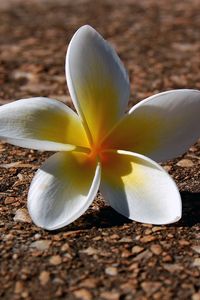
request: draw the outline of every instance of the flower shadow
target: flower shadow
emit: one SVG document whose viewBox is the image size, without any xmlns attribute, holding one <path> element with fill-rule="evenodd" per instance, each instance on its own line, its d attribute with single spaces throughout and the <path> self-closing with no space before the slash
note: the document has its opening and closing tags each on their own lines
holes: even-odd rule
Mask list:
<svg viewBox="0 0 200 300">
<path fill-rule="evenodd" d="M 185 191 L 183 192 L 181 192 L 182 204 L 183 208 L 183 212 L 182 219 L 177 223 L 171 225 L 171 226 L 182 227 L 191 227 L 199 223 L 200 223 L 200 193 L 193 193 Z"/>
</svg>

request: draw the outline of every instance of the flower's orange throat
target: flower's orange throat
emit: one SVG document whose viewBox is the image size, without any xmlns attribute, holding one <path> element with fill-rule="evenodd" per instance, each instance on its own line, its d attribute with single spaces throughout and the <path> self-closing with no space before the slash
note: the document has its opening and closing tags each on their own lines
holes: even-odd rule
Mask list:
<svg viewBox="0 0 200 300">
<path fill-rule="evenodd" d="M 96 160 L 103 162 L 101 163 L 105 163 L 107 160 L 106 149 L 101 145 L 92 145 L 92 146 L 88 155 L 88 158 L 93 161 L 97 161 Z"/>
</svg>

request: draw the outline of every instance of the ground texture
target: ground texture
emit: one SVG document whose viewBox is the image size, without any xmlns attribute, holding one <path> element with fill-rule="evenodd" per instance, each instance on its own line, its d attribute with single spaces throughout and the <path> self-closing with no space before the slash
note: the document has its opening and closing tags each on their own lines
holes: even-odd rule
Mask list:
<svg viewBox="0 0 200 300">
<path fill-rule="evenodd" d="M 1 142 L 0 147 L 0 299 L 10 300 L 25 299 L 43 300 L 48 299 L 116 300 L 149 299 L 185 299 L 200 300 L 200 192 L 199 181 L 200 143 L 196 142 L 185 155 L 165 164 L 165 168 L 174 178 L 181 192 L 183 204 L 183 219 L 176 224 L 167 226 L 151 226 L 130 221 L 120 216 L 104 203 L 99 194 L 90 209 L 78 220 L 66 228 L 55 232 L 48 232 L 36 227 L 31 221 L 26 211 L 26 200 L 28 188 L 35 171 L 50 154 L 18 148 Z M 91 24 L 113 44 L 128 69 L 131 82 L 131 91 L 130 106 L 144 98 L 154 93 L 174 88 L 191 88 L 200 89 L 200 26 L 199 1 L 156 1 L 151 0 L 99 1 L 35 1 L 8 1 L 0 0 L 0 105 L 17 99 L 35 96 L 48 96 L 62 101 L 72 106 L 65 82 L 64 61 L 67 46 L 75 30 L 80 26 L 87 23 Z"/>
</svg>

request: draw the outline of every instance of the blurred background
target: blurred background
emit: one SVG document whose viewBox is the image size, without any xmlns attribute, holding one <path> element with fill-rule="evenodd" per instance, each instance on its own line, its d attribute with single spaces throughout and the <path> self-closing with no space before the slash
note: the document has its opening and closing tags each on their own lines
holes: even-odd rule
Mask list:
<svg viewBox="0 0 200 300">
<path fill-rule="evenodd" d="M 51 0 L 0 0 L 0 82 L 1 86 L 0 95 L 1 102 L 32 96 L 47 96 L 57 98 L 62 101 L 70 102 L 70 98 L 66 96 L 66 87 L 64 71 L 64 63 L 67 46 L 74 32 L 83 24 L 89 24 L 101 33 L 114 47 L 123 61 L 129 73 L 131 84 L 131 92 L 130 105 L 154 93 L 174 88 L 200 88 L 200 25 L 199 0 L 180 1 L 176 0 L 163 1 L 151 0 L 126 0 L 122 1 L 116 0 L 99 0 L 95 1 L 89 0 L 59 0 L 55 1 Z"/>
</svg>

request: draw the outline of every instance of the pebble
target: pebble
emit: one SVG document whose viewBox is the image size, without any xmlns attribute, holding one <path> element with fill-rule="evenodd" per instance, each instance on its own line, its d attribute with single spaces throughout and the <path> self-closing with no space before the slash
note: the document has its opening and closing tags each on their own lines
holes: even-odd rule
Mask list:
<svg viewBox="0 0 200 300">
<path fill-rule="evenodd" d="M 4 201 L 5 205 L 14 203 L 15 201 L 16 203 L 16 198 L 14 197 L 6 197 Z"/>
<path fill-rule="evenodd" d="M 132 247 L 132 251 L 131 249 L 132 254 L 137 254 L 143 251 L 144 249 L 145 248 L 135 245 L 137 246 Z"/>
<path fill-rule="evenodd" d="M 172 168 L 172 166 L 166 165 L 162 167 L 166 170 L 165 171 L 169 172 Z"/>
<path fill-rule="evenodd" d="M 160 245 L 156 244 L 152 245 L 151 245 L 150 249 L 152 253 L 156 255 L 160 255 L 162 251 L 162 249 Z"/>
<path fill-rule="evenodd" d="M 184 246 L 186 246 L 190 244 L 188 241 L 184 240 L 180 240 L 178 241 L 179 245 Z"/>
<path fill-rule="evenodd" d="M 200 254 L 200 246 L 192 246 L 191 248 L 196 252 Z"/>
<path fill-rule="evenodd" d="M 163 262 L 172 262 L 173 259 L 172 258 L 170 255 L 167 255 L 162 258 Z"/>
<path fill-rule="evenodd" d="M 51 243 L 51 241 L 49 240 L 38 240 L 33 242 L 32 242 L 30 246 L 30 248 L 36 248 L 37 250 L 44 251 L 48 249 Z"/>
<path fill-rule="evenodd" d="M 193 264 L 193 266 L 200 267 L 200 258 L 195 258 Z"/>
<path fill-rule="evenodd" d="M 164 269 L 170 272 L 171 273 L 173 273 L 177 271 L 182 271 L 183 270 L 183 266 L 182 266 L 179 264 L 163 264 Z"/>
<path fill-rule="evenodd" d="M 109 300 L 119 300 L 120 298 L 120 293 L 112 291 L 108 292 L 110 291 L 105 291 L 107 292 L 102 292 L 100 295 L 102 299 Z"/>
<path fill-rule="evenodd" d="M 98 253 L 97 249 L 96 249 L 92 247 L 89 247 L 85 249 L 79 251 L 80 253 L 84 253 L 90 256 Z"/>
<path fill-rule="evenodd" d="M 146 243 L 150 242 L 156 239 L 155 238 L 155 237 L 151 235 L 149 235 L 142 237 L 140 240 L 141 242 Z"/>
<path fill-rule="evenodd" d="M 142 288 L 146 293 L 149 296 L 156 292 L 161 286 L 161 283 L 159 282 L 154 282 L 149 281 L 141 283 Z"/>
<path fill-rule="evenodd" d="M 116 276 L 118 273 L 118 271 L 116 267 L 108 267 L 105 269 L 105 273 L 108 275 L 112 276 Z"/>
<path fill-rule="evenodd" d="M 78 299 L 85 300 L 92 300 L 93 298 L 93 297 L 90 291 L 86 289 L 78 289 L 80 290 L 76 290 L 73 292 L 74 296 Z"/>
<path fill-rule="evenodd" d="M 133 239 L 129 237 L 124 237 L 120 239 L 119 242 L 122 243 L 128 243 L 133 242 Z"/>
<path fill-rule="evenodd" d="M 22 292 L 24 288 L 24 285 L 22 281 L 17 281 L 15 285 L 15 287 L 14 292 L 17 294 L 23 293 Z"/>
<path fill-rule="evenodd" d="M 191 160 L 187 159 L 183 159 L 179 161 L 176 165 L 180 167 L 187 167 L 185 168 L 189 167 L 193 167 L 194 165 L 194 164 Z"/>
<path fill-rule="evenodd" d="M 66 243 L 62 245 L 61 250 L 63 252 L 69 251 L 70 249 L 70 247 L 68 243 Z"/>
<path fill-rule="evenodd" d="M 55 256 L 50 257 L 49 261 L 51 265 L 60 265 L 62 263 L 62 259 L 61 256 L 57 255 L 53 255 Z"/>
<path fill-rule="evenodd" d="M 192 295 L 192 300 L 200 300 L 200 292 L 198 292 Z"/>
<path fill-rule="evenodd" d="M 42 271 L 39 276 L 40 283 L 43 287 L 44 286 L 49 282 L 50 277 L 50 273 L 46 271 Z"/>
<path fill-rule="evenodd" d="M 21 208 L 17 210 L 14 217 L 14 221 L 16 222 L 31 223 L 32 223 L 32 221 L 28 213 L 27 209 L 23 208 Z"/>
<path fill-rule="evenodd" d="M 89 277 L 91 278 L 86 278 L 85 280 L 81 281 L 79 285 L 80 287 L 91 288 L 96 288 L 98 284 L 99 280 L 95 278 Z"/>
</svg>

